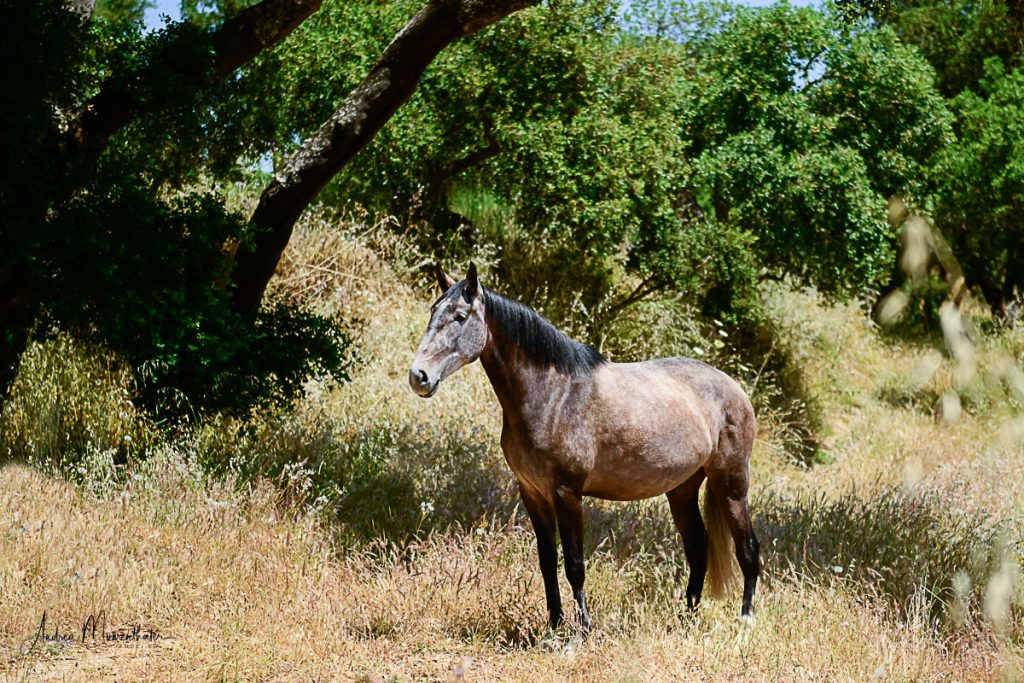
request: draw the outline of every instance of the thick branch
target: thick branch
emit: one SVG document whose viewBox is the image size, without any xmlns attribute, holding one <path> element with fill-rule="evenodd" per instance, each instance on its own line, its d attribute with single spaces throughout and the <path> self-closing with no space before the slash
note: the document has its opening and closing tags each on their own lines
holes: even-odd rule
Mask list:
<svg viewBox="0 0 1024 683">
<path fill-rule="evenodd" d="M 236 311 L 252 313 L 259 307 L 264 291 L 291 236 L 295 221 L 320 191 L 374 136 L 414 91 L 423 72 L 442 49 L 459 38 L 473 33 L 526 6 L 528 0 L 434 0 L 421 10 L 394 38 L 381 55 L 366 78 L 345 100 L 333 115 L 303 146 L 263 193 L 251 220 L 256 232 L 254 246 L 238 253 L 233 277 L 236 287 L 233 304 Z"/>
<path fill-rule="evenodd" d="M 502 152 L 502 148 L 489 127 L 485 131 L 485 137 L 488 143 L 485 147 L 476 150 L 459 159 L 455 160 L 437 172 L 431 182 L 432 187 L 440 187 L 449 180 L 482 163 L 496 156 Z"/>
<path fill-rule="evenodd" d="M 264 50 L 274 46 L 289 35 L 322 5 L 322 0 L 266 0 L 245 10 L 230 19 L 214 34 L 213 41 L 215 50 L 214 71 L 219 78 L 225 78 Z"/>
<path fill-rule="evenodd" d="M 166 103 L 160 96 L 160 84 L 152 82 L 156 73 L 165 74 L 168 64 L 156 63 L 128 80 L 110 80 L 101 87 L 99 93 L 87 102 L 70 123 L 60 142 L 65 165 L 76 165 L 97 157 L 106 147 L 111 136 L 143 112 L 160 110 Z M 192 81 L 208 67 L 219 80 L 225 78 L 262 51 L 279 43 L 321 6 L 323 0 L 264 0 L 228 20 L 213 34 L 211 62 L 197 69 L 180 67 L 177 75 Z M 173 42 L 165 47 L 163 54 L 174 55 L 182 49 Z M 183 42 L 193 39 L 190 34 L 180 33 L 177 40 Z"/>
<path fill-rule="evenodd" d="M 67 0 L 66 5 L 67 9 L 81 16 L 84 21 L 89 21 L 91 18 L 95 9 L 95 0 Z"/>
<path fill-rule="evenodd" d="M 923 278 L 927 270 L 929 256 L 933 256 L 942 268 L 949 289 L 950 297 L 956 306 L 960 307 L 968 292 L 963 271 L 952 249 L 941 232 L 931 220 L 923 216 L 912 213 L 900 197 L 894 196 L 889 198 L 889 212 L 888 219 L 891 225 L 902 225 L 901 238 L 902 242 L 898 265 L 905 275 L 915 278 Z"/>
</svg>

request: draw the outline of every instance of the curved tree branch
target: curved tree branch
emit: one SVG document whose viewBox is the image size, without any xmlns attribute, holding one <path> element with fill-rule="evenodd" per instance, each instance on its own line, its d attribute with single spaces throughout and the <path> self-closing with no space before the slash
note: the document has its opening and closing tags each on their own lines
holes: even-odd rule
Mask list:
<svg viewBox="0 0 1024 683">
<path fill-rule="evenodd" d="M 501 145 L 495 137 L 490 124 L 485 124 L 484 136 L 487 142 L 486 146 L 473 151 L 462 157 L 453 161 L 436 172 L 429 183 L 434 188 L 440 188 L 449 180 L 482 163 L 500 154 L 503 150 Z"/>
<path fill-rule="evenodd" d="M 528 0 L 433 0 L 400 30 L 386 48 L 361 84 L 346 98 L 335 112 L 292 158 L 264 191 L 251 219 L 255 232 L 254 245 L 237 253 L 233 277 L 235 288 L 232 307 L 238 312 L 253 313 L 259 307 L 264 291 L 291 236 L 295 221 L 322 189 L 375 135 L 415 90 L 425 69 L 446 46 L 458 39 L 471 34 L 526 6 Z"/>
<path fill-rule="evenodd" d="M 128 80 L 110 80 L 100 87 L 100 91 L 84 105 L 71 120 L 59 143 L 64 169 L 87 162 L 99 156 L 108 145 L 110 137 L 141 113 L 160 109 L 167 103 L 159 97 L 159 84 L 150 82 L 166 71 L 167 63 L 156 63 Z M 323 0 L 264 0 L 227 20 L 212 36 L 213 51 L 208 66 L 216 78 L 223 79 L 264 50 L 279 43 L 321 6 Z M 164 54 L 173 55 L 180 50 L 173 39 L 164 49 Z M 194 80 L 199 72 L 194 69 L 178 72 L 182 78 Z M 175 40 L 184 42 L 190 39 L 190 34 L 182 33 Z"/>
</svg>

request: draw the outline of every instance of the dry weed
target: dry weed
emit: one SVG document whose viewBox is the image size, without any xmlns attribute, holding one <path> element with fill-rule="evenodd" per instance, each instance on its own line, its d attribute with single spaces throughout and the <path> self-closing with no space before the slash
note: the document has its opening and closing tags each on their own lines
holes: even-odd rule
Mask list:
<svg viewBox="0 0 1024 683">
<path fill-rule="evenodd" d="M 824 307 L 811 293 L 771 293 L 775 316 L 824 414 L 829 464 L 801 467 L 780 453 L 768 419 L 753 459 L 754 511 L 767 563 L 752 628 L 737 621 L 738 598 L 685 613 L 680 594 L 685 562 L 663 501 L 589 505 L 588 589 L 598 627 L 587 640 L 547 632 L 532 534 L 515 504 L 513 482 L 497 446 L 501 415 L 482 370 L 472 366 L 452 377 L 430 403 L 415 397 L 406 385 L 406 366 L 425 324 L 431 293 L 418 289 L 415 258 L 376 258 L 369 246 L 401 251 L 400 239 L 319 218 L 302 231 L 274 286 L 276 295 L 362 322 L 352 383 L 336 387 L 312 384 L 304 404 L 251 426 L 214 421 L 123 463 L 113 442 L 86 439 L 75 482 L 19 464 L 0 468 L 0 676 L 7 680 L 414 680 L 693 680 L 820 681 L 846 680 L 965 681 L 1010 678 L 1020 671 L 1020 544 L 1024 495 L 1024 440 L 1018 386 L 1024 347 L 1020 335 L 978 339 L 970 378 L 940 348 L 898 345 L 877 336 L 853 307 Z M 17 420 L 59 458 L 67 451 L 49 420 Z M 68 382 L 59 400 L 89 406 L 90 385 Z M 954 391 L 960 400 L 958 419 L 943 419 L 940 398 Z M 83 422 L 105 425 L 97 407 Z M 117 396 L 119 378 L 101 382 Z M 130 427 L 112 425 L 116 442 Z"/>
</svg>

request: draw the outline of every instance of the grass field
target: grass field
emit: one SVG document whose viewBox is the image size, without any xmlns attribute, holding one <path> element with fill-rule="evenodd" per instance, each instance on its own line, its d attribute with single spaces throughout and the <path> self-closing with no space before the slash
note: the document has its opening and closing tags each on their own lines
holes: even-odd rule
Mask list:
<svg viewBox="0 0 1024 683">
<path fill-rule="evenodd" d="M 548 631 L 533 538 L 497 444 L 501 413 L 479 365 L 454 375 L 428 403 L 411 394 L 405 376 L 432 298 L 377 230 L 303 233 L 279 272 L 273 295 L 363 322 L 350 384 L 310 385 L 307 398 L 293 410 L 247 426 L 221 419 L 162 431 L 131 409 L 125 371 L 107 357 L 59 338 L 32 351 L 0 427 L 9 460 L 0 470 L 0 680 L 611 681 L 689 680 L 816 681 L 987 681 L 1020 679 L 1024 638 L 1021 542 L 1024 537 L 1024 332 L 980 333 L 950 357 L 940 335 L 907 341 L 879 335 L 856 306 L 827 307 L 811 293 L 767 290 L 768 308 L 822 418 L 821 450 L 811 466 L 787 454 L 790 413 L 765 407 L 753 459 L 752 506 L 765 564 L 753 626 L 738 621 L 739 596 L 686 613 L 680 597 L 686 562 L 663 500 L 620 505 L 588 500 L 588 591 L 596 624 L 589 638 Z"/>
</svg>

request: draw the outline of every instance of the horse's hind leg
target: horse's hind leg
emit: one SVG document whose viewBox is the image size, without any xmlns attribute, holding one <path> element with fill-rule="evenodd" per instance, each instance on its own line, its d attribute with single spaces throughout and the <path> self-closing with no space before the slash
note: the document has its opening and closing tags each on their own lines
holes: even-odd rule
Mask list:
<svg viewBox="0 0 1024 683">
<path fill-rule="evenodd" d="M 705 527 L 699 510 L 698 499 L 699 488 L 705 477 L 704 470 L 700 469 L 686 481 L 666 494 L 669 502 L 674 523 L 682 537 L 685 555 L 690 571 L 686 592 L 687 605 L 691 609 L 695 609 L 699 603 L 703 589 L 707 567 L 707 545 Z"/>
<path fill-rule="evenodd" d="M 742 614 L 745 618 L 751 614 L 752 602 L 760 570 L 759 543 L 753 530 L 748 507 L 747 494 L 749 483 L 748 465 L 745 458 L 741 466 L 737 465 L 722 471 L 708 473 L 708 493 L 714 500 L 713 504 L 720 507 L 735 545 L 736 555 L 744 580 Z"/>
</svg>

